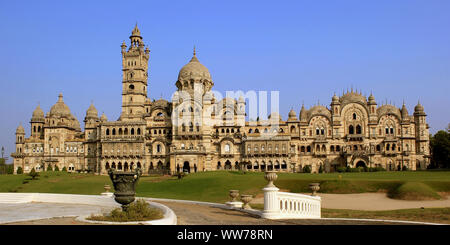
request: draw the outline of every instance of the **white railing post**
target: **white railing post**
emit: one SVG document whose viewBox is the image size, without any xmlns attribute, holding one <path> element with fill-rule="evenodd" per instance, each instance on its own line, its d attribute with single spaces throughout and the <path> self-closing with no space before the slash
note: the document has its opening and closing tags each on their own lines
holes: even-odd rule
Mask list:
<svg viewBox="0 0 450 245">
<path fill-rule="evenodd" d="M 280 214 L 280 204 L 278 198 L 278 193 L 279 189 L 272 183 L 277 179 L 277 175 L 275 171 L 266 171 L 264 176 L 267 181 L 269 181 L 269 183 L 264 189 L 263 187 L 264 195 L 264 208 L 263 212 L 261 216 L 262 218 L 271 219 L 278 218 Z"/>
<path fill-rule="evenodd" d="M 279 190 L 276 186 L 271 187 L 267 186 L 267 187 L 263 188 L 264 194 L 264 209 L 261 217 L 264 218 L 269 219 L 278 218 L 278 217 L 280 213 L 280 204 L 278 200 L 278 195 L 277 195 Z"/>
</svg>

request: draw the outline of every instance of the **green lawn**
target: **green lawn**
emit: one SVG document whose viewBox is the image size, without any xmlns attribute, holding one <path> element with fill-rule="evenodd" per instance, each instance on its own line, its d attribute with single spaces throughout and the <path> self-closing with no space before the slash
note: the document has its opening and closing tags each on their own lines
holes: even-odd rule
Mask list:
<svg viewBox="0 0 450 245">
<path fill-rule="evenodd" d="M 386 172 L 352 173 L 303 174 L 297 173 L 278 173 L 278 179 L 275 183 L 280 189 L 292 192 L 310 192 L 308 185 L 312 182 L 321 182 L 321 193 L 356 193 L 386 191 L 395 191 L 407 182 L 421 183 L 437 192 L 450 192 L 450 171 L 426 171 L 408 172 Z M 262 194 L 262 189 L 267 183 L 263 177 L 264 173 L 254 172 L 242 172 L 213 171 L 191 174 L 180 180 L 174 177 L 158 177 L 142 176 L 137 189 L 137 196 L 218 202 L 222 203 L 228 200 L 228 190 L 237 189 L 243 194 Z M 25 175 L 0 175 L 0 192 L 31 192 L 54 193 L 87 194 L 98 194 L 103 192 L 103 184 L 112 184 L 108 176 L 98 176 L 90 174 L 73 174 L 62 172 L 41 172 L 38 180 L 28 180 L 27 184 L 23 184 L 23 179 L 30 179 Z"/>
</svg>

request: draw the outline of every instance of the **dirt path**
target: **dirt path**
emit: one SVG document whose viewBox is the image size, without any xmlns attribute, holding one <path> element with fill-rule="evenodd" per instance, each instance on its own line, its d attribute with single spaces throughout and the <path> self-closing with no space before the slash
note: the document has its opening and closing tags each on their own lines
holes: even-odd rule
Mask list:
<svg viewBox="0 0 450 245">
<path fill-rule="evenodd" d="M 221 208 L 195 204 L 190 204 L 174 202 L 162 202 L 158 201 L 158 202 L 167 206 L 173 210 L 177 216 L 178 220 L 178 225 L 378 225 L 397 224 L 395 223 L 364 221 L 354 221 L 332 220 L 303 219 L 291 220 L 272 220 L 262 219 L 240 211 L 223 209 Z"/>
<path fill-rule="evenodd" d="M 347 194 L 332 194 L 320 193 L 318 194 L 322 199 L 322 208 L 337 209 L 341 209 L 364 210 L 368 211 L 385 210 L 392 210 L 405 209 L 420 208 L 422 207 L 427 208 L 450 207 L 450 198 L 443 200 L 410 201 L 392 199 L 387 197 L 385 193 L 369 193 Z M 263 197 L 258 197 L 253 200 L 252 203 L 263 203 Z"/>
</svg>

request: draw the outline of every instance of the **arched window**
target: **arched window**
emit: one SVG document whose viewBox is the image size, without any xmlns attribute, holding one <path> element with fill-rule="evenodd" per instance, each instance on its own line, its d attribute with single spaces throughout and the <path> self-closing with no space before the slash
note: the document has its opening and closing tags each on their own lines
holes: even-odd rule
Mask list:
<svg viewBox="0 0 450 245">
<path fill-rule="evenodd" d="M 228 153 L 230 152 L 230 145 L 228 144 L 226 144 L 224 148 L 225 152 Z"/>
<path fill-rule="evenodd" d="M 106 129 L 106 135 L 109 135 L 110 133 L 109 129 Z"/>
<path fill-rule="evenodd" d="M 394 128 L 392 127 L 390 127 L 390 134 L 394 134 Z"/>
<path fill-rule="evenodd" d="M 362 130 L 361 131 L 361 127 L 362 126 L 358 125 L 356 127 L 356 134 L 361 134 Z"/>
<path fill-rule="evenodd" d="M 307 146 L 307 152 L 311 152 L 311 146 Z"/>
<path fill-rule="evenodd" d="M 191 121 L 189 124 L 189 132 L 193 132 L 193 125 Z M 191 109 L 192 109 L 192 108 L 191 107 Z"/>
<path fill-rule="evenodd" d="M 159 144 L 158 143 L 156 148 L 158 149 L 156 149 L 159 154 L 161 151 L 161 145 Z"/>
<path fill-rule="evenodd" d="M 137 135 L 140 135 L 141 133 L 141 131 L 139 127 L 137 130 Z"/>
<path fill-rule="evenodd" d="M 259 130 L 257 129 L 255 129 L 255 133 L 259 133 Z"/>
<path fill-rule="evenodd" d="M 334 152 L 334 146 L 332 146 L 334 145 L 330 146 L 330 152 Z"/>
<path fill-rule="evenodd" d="M 112 135 L 116 135 L 116 131 L 114 127 L 112 130 Z"/>
<path fill-rule="evenodd" d="M 304 153 L 305 151 L 305 146 L 301 146 L 301 152 Z"/>
<path fill-rule="evenodd" d="M 320 135 L 320 129 L 318 128 L 316 128 L 316 135 Z"/>
<path fill-rule="evenodd" d="M 353 120 L 356 120 L 357 119 L 356 114 L 357 113 L 353 113 Z"/>
<path fill-rule="evenodd" d="M 340 146 L 338 144 L 336 147 L 336 151 L 339 152 L 340 152 Z"/>
<path fill-rule="evenodd" d="M 124 131 L 124 135 L 128 135 L 128 128 L 125 128 Z"/>
<path fill-rule="evenodd" d="M 135 130 L 134 132 L 134 128 L 131 128 L 130 132 L 132 136 L 133 134 L 134 136 Z"/>
<path fill-rule="evenodd" d="M 350 125 L 349 128 L 349 134 L 354 134 L 354 129 L 353 125 Z"/>
<path fill-rule="evenodd" d="M 252 133 L 254 131 L 251 129 L 249 129 L 248 133 Z"/>
<path fill-rule="evenodd" d="M 321 128 L 321 135 L 324 135 L 325 133 L 325 132 L 324 128 Z"/>
<path fill-rule="evenodd" d="M 120 135 L 124 134 L 123 133 L 123 132 L 122 128 L 119 128 L 118 133 Z"/>
</svg>

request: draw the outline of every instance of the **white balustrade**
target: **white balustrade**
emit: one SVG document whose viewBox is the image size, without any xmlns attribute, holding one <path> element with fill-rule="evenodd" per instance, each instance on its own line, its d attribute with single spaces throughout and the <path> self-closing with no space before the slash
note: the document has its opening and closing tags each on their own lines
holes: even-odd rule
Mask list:
<svg viewBox="0 0 450 245">
<path fill-rule="evenodd" d="M 321 218 L 321 198 L 318 196 L 311 196 L 302 194 L 283 192 L 279 192 L 279 189 L 272 182 L 277 179 L 276 173 L 272 171 L 267 171 L 265 177 L 269 181 L 269 185 L 264 188 L 264 209 L 261 215 L 262 218 L 271 219 L 310 219 Z"/>
</svg>

